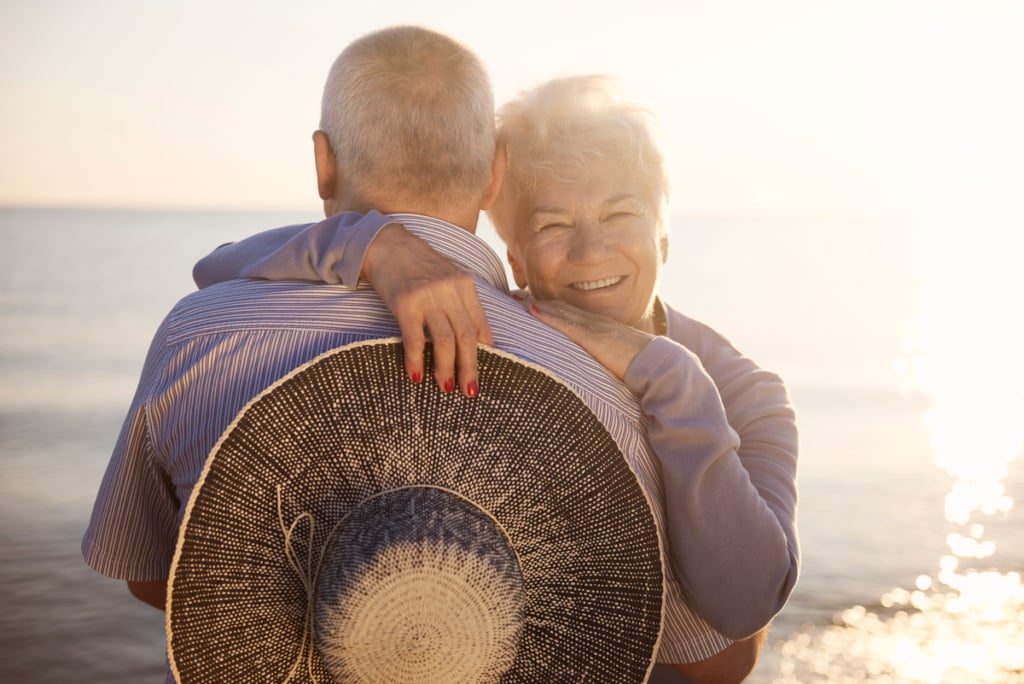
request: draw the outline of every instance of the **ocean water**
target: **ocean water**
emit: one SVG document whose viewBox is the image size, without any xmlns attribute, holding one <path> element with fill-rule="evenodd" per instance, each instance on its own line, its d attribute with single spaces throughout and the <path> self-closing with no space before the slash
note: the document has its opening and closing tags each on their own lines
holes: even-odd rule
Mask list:
<svg viewBox="0 0 1024 684">
<path fill-rule="evenodd" d="M 800 583 L 773 627 L 752 682 L 1024 682 L 1024 519 L 1020 509 L 1024 496 L 1024 365 L 1019 359 L 1024 340 L 1019 303 L 1024 287 L 1012 236 L 1024 226 L 999 217 L 980 227 L 949 219 L 914 222 L 891 217 L 677 217 L 672 221 L 672 249 L 660 290 L 674 305 L 722 330 L 739 348 L 788 380 L 801 428 L 800 517 L 803 564 Z M 174 301 L 191 290 L 190 265 L 214 246 L 264 228 L 317 218 L 314 213 L 158 211 L 0 208 L 0 504 L 0 682 L 159 682 L 163 672 L 163 615 L 132 599 L 122 583 L 95 575 L 82 562 L 78 546 L 103 469 L 132 394 L 152 332 Z M 498 244 L 485 225 L 481 235 Z"/>
</svg>

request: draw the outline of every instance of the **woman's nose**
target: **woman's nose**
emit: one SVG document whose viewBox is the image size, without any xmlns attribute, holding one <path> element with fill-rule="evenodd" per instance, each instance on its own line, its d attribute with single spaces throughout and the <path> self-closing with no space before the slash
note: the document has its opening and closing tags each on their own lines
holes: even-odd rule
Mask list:
<svg viewBox="0 0 1024 684">
<path fill-rule="evenodd" d="M 603 257 L 608 248 L 607 237 L 598 222 L 589 221 L 578 221 L 573 236 L 570 252 L 570 259 L 579 262 L 588 262 Z"/>
</svg>

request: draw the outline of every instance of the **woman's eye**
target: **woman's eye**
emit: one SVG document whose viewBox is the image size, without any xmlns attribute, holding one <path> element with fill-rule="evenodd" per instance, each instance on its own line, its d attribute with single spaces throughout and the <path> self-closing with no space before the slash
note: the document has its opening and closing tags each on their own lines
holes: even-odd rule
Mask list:
<svg viewBox="0 0 1024 684">
<path fill-rule="evenodd" d="M 620 212 L 615 212 L 604 217 L 604 221 L 618 220 L 627 218 L 631 218 L 637 216 L 634 212 L 628 211 L 618 211 Z"/>
<path fill-rule="evenodd" d="M 541 231 L 545 231 L 555 229 L 566 228 L 570 228 L 569 224 L 562 222 L 558 222 L 556 223 L 550 223 L 542 225 L 539 229 Z"/>
</svg>

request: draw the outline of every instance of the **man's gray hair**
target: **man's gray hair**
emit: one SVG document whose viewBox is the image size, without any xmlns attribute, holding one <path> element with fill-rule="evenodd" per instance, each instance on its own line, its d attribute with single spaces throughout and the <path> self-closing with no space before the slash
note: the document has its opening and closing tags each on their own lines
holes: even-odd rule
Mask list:
<svg viewBox="0 0 1024 684">
<path fill-rule="evenodd" d="M 450 206 L 480 201 L 490 179 L 495 149 L 494 102 L 489 78 L 481 62 L 470 50 L 448 37 L 420 27 L 400 26 L 373 32 L 349 45 L 332 65 L 323 94 L 320 128 L 326 133 L 342 172 L 364 198 L 388 193 L 399 198 L 414 198 L 432 206 Z"/>
</svg>

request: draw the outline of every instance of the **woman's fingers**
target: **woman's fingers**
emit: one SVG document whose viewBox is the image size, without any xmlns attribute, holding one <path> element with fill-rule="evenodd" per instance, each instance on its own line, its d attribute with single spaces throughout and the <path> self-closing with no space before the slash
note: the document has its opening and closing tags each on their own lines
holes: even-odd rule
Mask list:
<svg viewBox="0 0 1024 684">
<path fill-rule="evenodd" d="M 494 344 L 482 308 L 477 300 L 472 278 L 460 271 L 448 280 L 433 280 L 427 283 L 420 283 L 402 295 L 393 307 L 393 312 L 402 332 L 407 374 L 414 381 L 425 376 L 426 372 L 432 372 L 436 384 L 443 392 L 453 392 L 457 386 L 464 395 L 472 397 L 479 393 L 477 359 L 477 343 Z M 427 337 L 431 340 L 433 353 L 433 369 L 423 369 L 423 354 Z"/>
<path fill-rule="evenodd" d="M 530 302 L 528 307 L 531 313 L 580 344 L 590 336 L 597 335 L 606 335 L 621 327 L 626 327 L 612 319 L 585 311 L 559 300 L 536 300 Z"/>
<path fill-rule="evenodd" d="M 564 334 L 584 349 L 618 378 L 622 380 L 630 363 L 654 337 L 654 336 L 621 323 L 609 317 L 591 313 L 558 300 L 533 301 L 529 306 L 529 312 L 540 320 Z"/>
<path fill-rule="evenodd" d="M 399 326 L 402 339 L 406 373 L 411 382 L 418 384 L 424 379 L 423 361 L 426 336 L 424 330 L 424 321 L 406 318 L 405 320 L 396 316 Z"/>
</svg>

